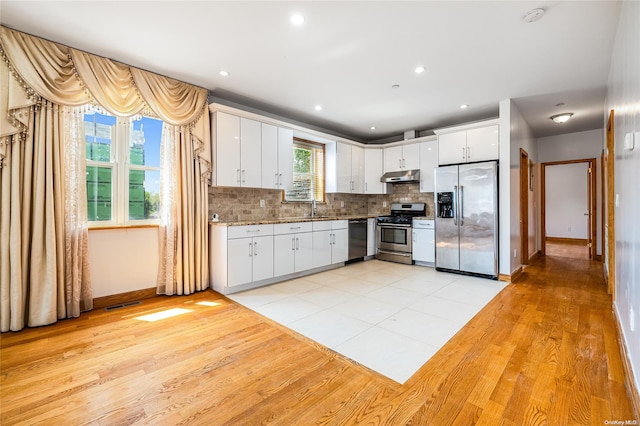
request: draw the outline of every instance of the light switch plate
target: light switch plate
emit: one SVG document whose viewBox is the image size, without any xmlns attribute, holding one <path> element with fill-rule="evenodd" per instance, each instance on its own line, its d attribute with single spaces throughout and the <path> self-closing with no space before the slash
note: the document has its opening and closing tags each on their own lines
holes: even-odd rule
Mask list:
<svg viewBox="0 0 640 426">
<path fill-rule="evenodd" d="M 635 133 L 633 132 L 625 134 L 624 141 L 624 150 L 632 151 L 635 147 Z"/>
</svg>

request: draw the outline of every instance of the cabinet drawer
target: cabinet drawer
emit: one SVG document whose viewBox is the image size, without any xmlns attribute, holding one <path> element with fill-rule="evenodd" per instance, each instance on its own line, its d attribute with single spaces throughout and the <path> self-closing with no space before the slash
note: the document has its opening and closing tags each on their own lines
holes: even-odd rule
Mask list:
<svg viewBox="0 0 640 426">
<path fill-rule="evenodd" d="M 312 222 L 293 222 L 295 223 L 290 223 L 274 224 L 274 235 L 278 235 L 295 233 L 306 232 L 311 232 L 313 229 Z"/>
<path fill-rule="evenodd" d="M 272 235 L 274 230 L 272 224 L 267 224 L 263 225 L 259 225 L 237 226 L 230 226 L 228 229 L 228 239 L 233 239 L 251 237 L 259 236 Z"/>
<path fill-rule="evenodd" d="M 348 227 L 348 220 L 334 220 L 336 221 L 331 221 L 331 228 L 332 230 L 341 229 L 347 229 Z"/>
<path fill-rule="evenodd" d="M 314 221 L 316 222 L 312 222 L 312 225 L 313 231 L 320 231 L 331 230 L 331 225 L 332 221 Z"/>
</svg>

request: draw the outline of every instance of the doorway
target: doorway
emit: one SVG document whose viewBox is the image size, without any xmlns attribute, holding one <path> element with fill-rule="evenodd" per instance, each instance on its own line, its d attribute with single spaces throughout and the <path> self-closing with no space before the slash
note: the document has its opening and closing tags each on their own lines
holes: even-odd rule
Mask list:
<svg viewBox="0 0 640 426">
<path fill-rule="evenodd" d="M 520 150 L 520 239 L 521 245 L 520 249 L 521 255 L 521 265 L 529 265 L 529 190 L 533 182 L 530 181 L 531 177 L 531 173 L 528 153 L 522 148 Z"/>
<path fill-rule="evenodd" d="M 541 170 L 542 202 L 542 254 L 546 255 L 549 248 L 553 248 L 554 252 L 564 253 L 572 257 L 584 253 L 584 258 L 593 259 L 595 255 L 596 229 L 596 163 L 594 158 L 590 159 L 544 163 Z"/>
</svg>

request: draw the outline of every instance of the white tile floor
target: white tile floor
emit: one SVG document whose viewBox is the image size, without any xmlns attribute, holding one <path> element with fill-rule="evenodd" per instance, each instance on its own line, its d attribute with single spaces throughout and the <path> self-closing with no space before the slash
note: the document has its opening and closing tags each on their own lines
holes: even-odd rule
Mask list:
<svg viewBox="0 0 640 426">
<path fill-rule="evenodd" d="M 447 273 L 437 272 L 432 268 L 372 260 L 256 289 L 230 295 L 231 299 L 348 357 L 402 384 L 412 375 L 479 311 L 505 287 L 507 283 Z"/>
</svg>

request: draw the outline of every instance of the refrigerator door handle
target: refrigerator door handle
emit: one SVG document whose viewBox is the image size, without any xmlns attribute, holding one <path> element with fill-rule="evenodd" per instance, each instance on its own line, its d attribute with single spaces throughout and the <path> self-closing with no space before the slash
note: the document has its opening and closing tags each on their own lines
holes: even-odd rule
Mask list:
<svg viewBox="0 0 640 426">
<path fill-rule="evenodd" d="M 459 216 L 460 225 L 463 226 L 464 224 L 464 192 L 463 185 L 460 185 L 460 198 L 459 202 L 460 206 L 460 218 Z"/>
<path fill-rule="evenodd" d="M 454 185 L 453 198 L 453 207 L 452 205 L 453 211 L 453 217 L 454 225 L 458 226 L 457 219 L 457 199 L 458 195 L 457 190 L 458 186 L 456 185 Z"/>
</svg>

